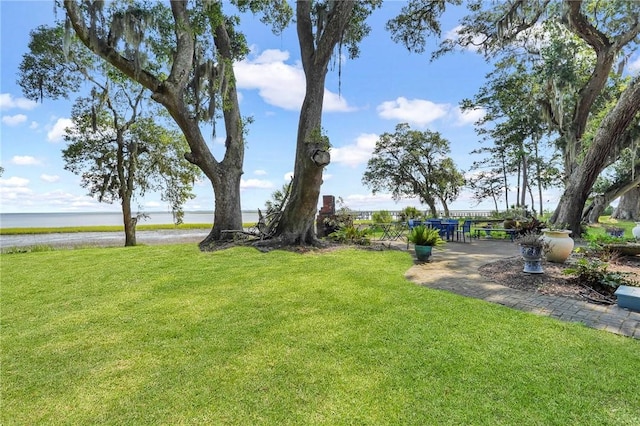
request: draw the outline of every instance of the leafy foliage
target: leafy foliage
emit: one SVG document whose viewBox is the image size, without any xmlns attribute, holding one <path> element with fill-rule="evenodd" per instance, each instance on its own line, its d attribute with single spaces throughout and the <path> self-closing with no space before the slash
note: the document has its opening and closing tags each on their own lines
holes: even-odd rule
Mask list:
<svg viewBox="0 0 640 426">
<path fill-rule="evenodd" d="M 445 244 L 445 241 L 441 238 L 440 233 L 438 229 L 428 227 L 424 225 L 418 225 L 411 230 L 408 235 L 408 241 L 416 245 L 429 246 L 440 246 Z"/>
<path fill-rule="evenodd" d="M 599 286 L 616 288 L 622 285 L 638 285 L 638 283 L 626 277 L 627 274 L 620 272 L 612 272 L 608 271 L 608 264 L 598 259 L 591 259 L 581 258 L 576 262 L 575 266 L 564 269 L 562 273 L 574 275 L 584 284 L 597 287 Z"/>
<path fill-rule="evenodd" d="M 361 245 L 369 245 L 371 242 L 369 237 L 370 231 L 368 228 L 359 229 L 352 225 L 348 226 L 341 226 L 335 231 L 329 234 L 328 238 L 334 241 L 341 243 Z"/>
<path fill-rule="evenodd" d="M 533 231 L 528 231 L 519 235 L 515 240 L 516 243 L 523 246 L 540 247 L 544 247 L 545 243 L 542 238 L 540 234 Z"/>
<path fill-rule="evenodd" d="M 400 214 L 403 220 L 420 218 L 422 216 L 422 212 L 417 208 L 416 207 L 408 206 L 403 209 Z"/>
<path fill-rule="evenodd" d="M 372 219 L 374 223 L 387 223 L 392 222 L 392 217 L 389 211 L 387 210 L 379 210 L 381 211 L 377 211 L 372 214 Z"/>
<path fill-rule="evenodd" d="M 387 190 L 391 192 L 394 199 L 398 200 L 402 197 L 418 197 L 429 206 L 434 216 L 436 212 L 435 204 L 438 199 L 447 212 L 449 202 L 456 199 L 460 189 L 464 184 L 464 179 L 462 173 L 458 171 L 452 159 L 446 155 L 450 152 L 449 142 L 436 132 L 411 130 L 407 123 L 397 124 L 395 134 L 384 133 L 377 142 L 372 156 L 369 160 L 362 181 L 366 185 L 375 193 L 382 190 Z"/>
</svg>

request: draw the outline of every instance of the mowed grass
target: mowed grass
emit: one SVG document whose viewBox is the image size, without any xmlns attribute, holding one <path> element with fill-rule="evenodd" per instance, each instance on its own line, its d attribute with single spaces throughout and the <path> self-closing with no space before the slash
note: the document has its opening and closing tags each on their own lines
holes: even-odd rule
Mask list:
<svg viewBox="0 0 640 426">
<path fill-rule="evenodd" d="M 201 254 L 194 244 L 70 250 L 1 255 L 2 424 L 295 424 L 475 424 L 521 424 L 640 425 L 640 341 L 414 285 L 402 276 L 413 263 L 407 252 L 342 250 L 325 253 L 258 252 L 247 247 Z"/>
</svg>

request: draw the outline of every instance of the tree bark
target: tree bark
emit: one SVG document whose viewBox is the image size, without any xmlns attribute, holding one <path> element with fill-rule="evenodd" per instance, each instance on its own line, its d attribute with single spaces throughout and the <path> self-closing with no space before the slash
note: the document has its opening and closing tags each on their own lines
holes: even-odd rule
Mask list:
<svg viewBox="0 0 640 426">
<path fill-rule="evenodd" d="M 625 220 L 631 220 L 636 221 L 640 220 L 640 187 L 636 186 L 623 194 L 617 207 L 614 211 L 611 217 L 616 219 Z"/>
<path fill-rule="evenodd" d="M 627 180 L 616 183 L 606 190 L 604 194 L 597 195 L 589 206 L 584 209 L 583 214 L 583 220 L 585 220 L 589 223 L 599 223 L 599 218 L 612 201 L 622 196 L 629 191 L 640 185 L 640 163 L 635 165 L 633 174 L 634 178 L 630 178 Z"/>
<path fill-rule="evenodd" d="M 136 238 L 136 229 L 137 219 L 132 217 L 131 208 L 131 197 L 122 199 L 121 204 L 122 211 L 123 215 L 124 228 L 125 236 L 125 247 L 136 246 L 137 243 Z"/>
<path fill-rule="evenodd" d="M 616 104 L 604 118 L 583 160 L 570 176 L 557 208 L 552 218 L 552 222 L 558 224 L 568 224 L 574 235 L 580 235 L 580 225 L 583 209 L 596 179 L 606 164 L 612 151 L 625 142 L 624 135 L 625 130 L 629 127 L 640 108 L 640 76 L 636 76 L 623 93 Z"/>
<path fill-rule="evenodd" d="M 335 47 L 340 40 L 352 13 L 354 3 L 350 1 L 328 3 L 326 22 L 322 22 L 324 29 L 317 28 L 318 33 L 314 39 L 311 15 L 311 2 L 304 0 L 296 1 L 296 19 L 298 38 L 306 83 L 306 91 L 300 114 L 297 137 L 294 173 L 289 201 L 285 207 L 274 236 L 286 244 L 316 244 L 315 216 L 317 210 L 324 167 L 329 164 L 330 159 L 326 142 L 322 136 L 322 108 L 328 64 Z M 319 157 L 324 161 L 318 162 Z"/>
<path fill-rule="evenodd" d="M 627 32 L 618 35 L 612 40 L 592 25 L 581 11 L 582 0 L 565 0 L 566 14 L 566 24 L 569 29 L 592 47 L 596 56 L 596 63 L 587 83 L 580 90 L 568 131 L 562 135 L 565 139 L 567 146 L 565 150 L 565 173 L 567 177 L 566 185 L 557 208 L 550 220 L 556 224 L 568 224 L 575 235 L 579 235 L 582 212 L 595 180 L 606 164 L 606 159 L 621 138 L 639 108 L 640 94 L 638 76 L 631 82 L 613 109 L 602 122 L 590 147 L 582 163 L 578 165 L 577 156 L 582 152 L 582 139 L 593 104 L 604 88 L 616 57 L 623 47 L 635 38 L 640 31 L 640 25 L 637 21 Z"/>
</svg>

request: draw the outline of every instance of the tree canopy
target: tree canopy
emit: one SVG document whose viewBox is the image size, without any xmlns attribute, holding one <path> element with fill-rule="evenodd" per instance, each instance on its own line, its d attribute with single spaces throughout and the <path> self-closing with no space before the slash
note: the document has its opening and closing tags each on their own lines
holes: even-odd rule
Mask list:
<svg viewBox="0 0 640 426">
<path fill-rule="evenodd" d="M 640 6 L 638 2 L 622 0 L 603 3 L 595 0 L 541 0 L 529 2 L 518 1 L 493 3 L 474 1 L 468 4 L 470 12 L 462 21 L 457 37 L 444 42 L 435 57 L 459 47 L 476 46 L 487 58 L 514 57 L 536 76 L 541 96 L 537 98 L 538 108 L 551 130 L 558 135 L 557 144 L 563 151 L 564 175 L 564 192 L 552 219 L 555 223 L 568 223 L 575 233 L 579 233 L 583 207 L 599 174 L 628 143 L 629 139 L 626 134 L 637 121 L 640 107 L 640 76 L 631 77 L 622 83 L 621 90 L 600 120 L 591 140 L 584 137 L 590 121 L 611 98 L 609 89 L 626 57 L 638 46 L 640 29 Z"/>
<path fill-rule="evenodd" d="M 446 155 L 450 153 L 450 143 L 437 132 L 412 130 L 406 122 L 397 125 L 394 133 L 383 133 L 377 142 L 361 181 L 370 188 L 374 194 L 382 190 L 388 190 L 396 200 L 402 197 L 418 197 L 421 201 L 428 205 L 432 216 L 437 216 L 436 202 L 439 202 L 448 216 L 448 203 L 456 199 L 460 189 L 464 184 L 464 176 L 457 169 L 453 160 Z"/>
<path fill-rule="evenodd" d="M 64 168 L 82 177 L 81 184 L 100 202 L 111 203 L 117 201 L 121 203 L 125 233 L 125 246 L 136 245 L 135 232 L 136 218 L 132 216 L 131 204 L 136 195 L 142 196 L 148 191 L 160 192 L 163 200 L 168 202 L 178 223 L 182 220 L 184 203 L 193 196 L 191 189 L 198 172 L 183 159 L 187 146 L 183 138 L 156 122 L 160 116 L 154 107 L 149 108 L 149 99 L 143 87 L 123 76 L 118 70 L 99 60 L 74 38 L 63 41 L 64 31 L 61 26 L 49 27 L 41 26 L 31 32 L 30 51 L 23 56 L 19 81 L 27 98 L 34 99 L 68 97 L 79 90 L 83 82 L 89 83 L 90 96 L 78 96 L 72 110 L 73 126 L 67 129 L 65 138 L 69 144 L 63 151 Z M 64 42 L 65 49 L 59 49 Z"/>
<path fill-rule="evenodd" d="M 238 19 L 223 12 L 223 2 L 188 2 L 177 0 L 168 3 L 119 1 L 107 3 L 76 0 L 64 0 L 63 5 L 67 16 L 66 26 L 96 55 L 108 62 L 129 78 L 139 83 L 151 93 L 151 98 L 163 106 L 181 130 L 190 148 L 184 157 L 202 170 L 212 184 L 215 198 L 214 225 L 209 235 L 200 245 L 203 249 L 218 240 L 232 238 L 232 234 L 223 231 L 242 229 L 242 218 L 240 198 L 240 179 L 243 172 L 245 123 L 240 114 L 232 62 L 242 58 L 248 50 L 245 38 L 237 29 Z M 285 0 L 239 1 L 235 2 L 240 10 L 265 11 L 262 19 L 280 29 L 291 15 L 291 9 Z M 225 151 L 222 159 L 215 158 L 207 144 L 207 138 L 200 125 L 206 123 L 213 123 L 217 114 L 222 114 L 225 126 Z"/>
</svg>

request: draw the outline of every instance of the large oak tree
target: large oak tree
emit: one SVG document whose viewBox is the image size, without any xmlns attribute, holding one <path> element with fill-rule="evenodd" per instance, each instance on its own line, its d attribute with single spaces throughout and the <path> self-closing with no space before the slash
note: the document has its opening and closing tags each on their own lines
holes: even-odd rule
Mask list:
<svg viewBox="0 0 640 426">
<path fill-rule="evenodd" d="M 183 138 L 153 120 L 158 116 L 156 107 L 150 104 L 143 87 L 128 79 L 108 64 L 103 62 L 73 38 L 63 41 L 64 31 L 61 26 L 51 27 L 41 26 L 30 32 L 29 52 L 24 54 L 20 67 L 19 82 L 27 98 L 35 100 L 66 98 L 79 91 L 85 82 L 90 86 L 90 96 L 77 98 L 72 111 L 72 126 L 66 131 L 65 138 L 70 145 L 62 151 L 66 169 L 81 176 L 81 185 L 100 202 L 121 202 L 125 235 L 125 246 L 137 245 L 135 231 L 137 219 L 132 213 L 132 202 L 136 196 L 151 191 L 160 192 L 161 198 L 169 203 L 177 222 L 181 221 L 183 203 L 192 197 L 191 188 L 198 174 L 196 168 L 183 159 L 187 146 Z"/>
<path fill-rule="evenodd" d="M 215 199 L 214 226 L 209 235 L 200 245 L 203 249 L 218 240 L 232 237 L 225 231 L 242 229 L 242 218 L 240 198 L 240 180 L 243 172 L 244 152 L 244 124 L 240 114 L 232 64 L 248 52 L 243 36 L 237 32 L 236 21 L 223 13 L 221 1 L 191 2 L 178 0 L 167 3 L 112 2 L 81 0 L 65 0 L 63 4 L 67 15 L 67 22 L 81 41 L 92 51 L 151 92 L 152 99 L 163 106 L 181 129 L 191 149 L 185 157 L 203 171 L 212 184 Z M 225 151 L 222 159 L 214 157 L 208 146 L 201 124 L 215 122 L 216 113 L 221 111 L 224 119 L 225 133 Z M 272 7 L 269 11 L 287 11 L 286 1 L 239 2 L 241 8 L 255 10 Z"/>
</svg>

